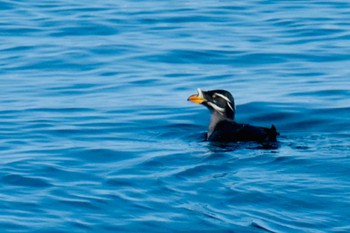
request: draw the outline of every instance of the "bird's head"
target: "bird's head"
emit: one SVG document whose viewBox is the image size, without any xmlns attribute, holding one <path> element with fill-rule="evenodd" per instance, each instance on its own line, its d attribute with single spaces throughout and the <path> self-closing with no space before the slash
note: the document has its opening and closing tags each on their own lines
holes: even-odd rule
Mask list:
<svg viewBox="0 0 350 233">
<path fill-rule="evenodd" d="M 234 99 L 230 92 L 229 92 L 225 90 L 216 90 L 204 91 L 199 88 L 198 87 L 197 92 L 199 93 L 191 95 L 187 100 L 197 104 L 201 104 L 205 106 L 213 113 L 217 113 L 224 117 L 235 120 L 234 119 L 235 113 L 235 106 Z"/>
</svg>

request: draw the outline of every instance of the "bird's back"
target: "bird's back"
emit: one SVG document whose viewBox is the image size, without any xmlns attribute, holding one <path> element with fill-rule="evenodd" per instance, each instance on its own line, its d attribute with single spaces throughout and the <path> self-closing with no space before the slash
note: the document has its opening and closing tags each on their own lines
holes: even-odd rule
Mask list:
<svg viewBox="0 0 350 233">
<path fill-rule="evenodd" d="M 276 136 L 277 138 L 278 132 L 273 124 L 271 128 L 259 127 L 254 126 L 247 124 L 243 124 L 237 123 L 231 120 L 226 119 L 217 123 L 212 133 L 208 137 L 208 141 L 228 142 L 247 141 L 255 141 L 259 142 L 270 141 L 276 141 Z"/>
</svg>

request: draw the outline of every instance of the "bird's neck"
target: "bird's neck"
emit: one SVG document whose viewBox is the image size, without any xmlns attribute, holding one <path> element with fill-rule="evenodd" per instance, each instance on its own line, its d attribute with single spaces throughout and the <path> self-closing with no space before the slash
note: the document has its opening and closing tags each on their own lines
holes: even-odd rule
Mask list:
<svg viewBox="0 0 350 233">
<path fill-rule="evenodd" d="M 207 138 L 209 138 L 211 134 L 212 134 L 215 129 L 216 125 L 221 121 L 224 120 L 233 120 L 231 119 L 226 116 L 219 113 L 215 111 L 214 110 L 211 114 L 211 117 L 209 126 L 207 136 Z"/>
</svg>

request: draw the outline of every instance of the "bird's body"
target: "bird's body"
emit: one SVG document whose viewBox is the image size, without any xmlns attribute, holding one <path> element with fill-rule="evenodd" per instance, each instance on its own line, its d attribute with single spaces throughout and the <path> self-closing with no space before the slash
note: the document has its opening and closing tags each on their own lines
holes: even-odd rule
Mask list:
<svg viewBox="0 0 350 233">
<path fill-rule="evenodd" d="M 203 91 L 198 88 L 198 93 L 189 97 L 188 100 L 198 104 L 203 104 L 211 111 L 211 119 L 207 135 L 207 140 L 215 142 L 230 142 L 245 141 L 268 142 L 274 142 L 279 134 L 273 124 L 270 128 L 254 126 L 249 124 L 241 124 L 234 121 L 235 113 L 235 106 L 233 96 L 227 91 L 223 90 Z"/>
<path fill-rule="evenodd" d="M 259 142 L 272 141 L 276 141 L 277 132 L 276 127 L 272 125 L 272 127 L 270 128 L 253 126 L 248 124 L 243 124 L 237 123 L 231 120 L 222 120 L 216 125 L 214 130 L 209 134 L 207 136 L 208 141 L 232 142 L 239 141 L 255 141 Z"/>
</svg>

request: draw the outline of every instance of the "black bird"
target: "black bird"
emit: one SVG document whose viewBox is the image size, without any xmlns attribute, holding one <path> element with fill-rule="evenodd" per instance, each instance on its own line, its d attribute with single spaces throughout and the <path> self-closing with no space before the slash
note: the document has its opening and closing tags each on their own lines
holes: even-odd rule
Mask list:
<svg viewBox="0 0 350 233">
<path fill-rule="evenodd" d="M 187 100 L 197 104 L 201 104 L 207 107 L 211 113 L 211 118 L 207 135 L 207 140 L 215 142 L 232 142 L 243 141 L 270 142 L 275 142 L 277 135 L 279 135 L 274 124 L 270 128 L 253 126 L 248 124 L 242 124 L 235 122 L 235 113 L 236 109 L 234 99 L 230 92 L 223 90 L 219 90 L 203 91 L 198 88 L 198 93 L 190 96 Z"/>
</svg>

